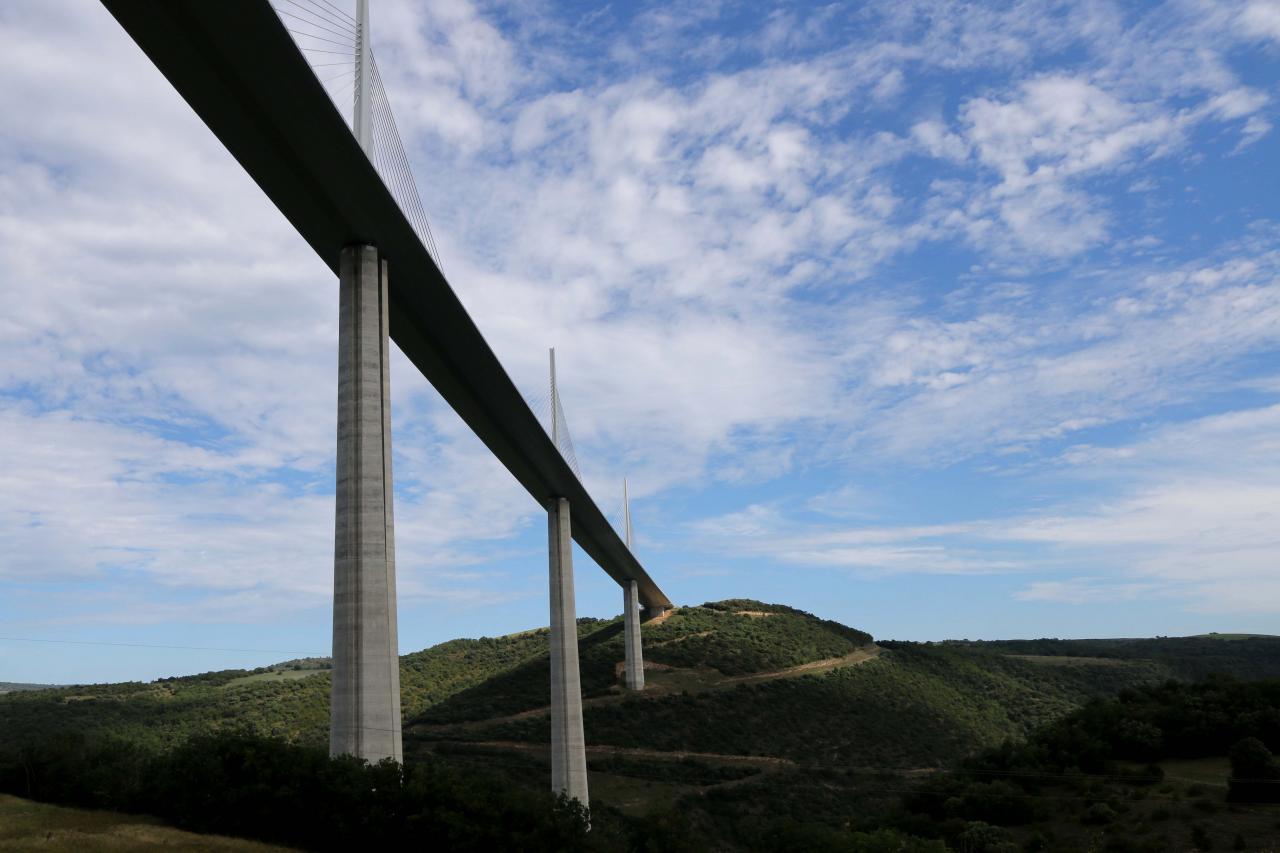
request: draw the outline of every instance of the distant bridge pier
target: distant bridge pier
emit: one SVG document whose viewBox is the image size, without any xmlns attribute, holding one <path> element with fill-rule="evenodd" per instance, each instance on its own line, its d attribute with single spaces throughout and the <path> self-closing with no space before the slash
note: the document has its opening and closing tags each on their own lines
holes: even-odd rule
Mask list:
<svg viewBox="0 0 1280 853">
<path fill-rule="evenodd" d="M 570 506 L 566 498 L 553 498 L 548 504 L 550 614 L 551 706 L 551 744 L 552 790 L 587 805 L 589 801 L 579 668 L 578 641 L 572 560 Z"/>
<path fill-rule="evenodd" d="M 658 605 L 649 605 L 642 603 L 640 609 L 640 622 L 642 623 L 661 618 L 665 614 L 675 608 Z"/>
<path fill-rule="evenodd" d="M 623 588 L 624 594 L 624 639 L 625 655 L 624 684 L 627 689 L 639 691 L 644 689 L 644 675 L 640 626 L 641 616 L 637 581 L 631 580 L 626 582 Z"/>
<path fill-rule="evenodd" d="M 387 758 L 403 761 L 402 747 L 393 518 L 388 341 L 388 266 L 373 245 L 351 245 L 342 249 L 340 261 L 338 419 L 330 755 L 351 755 L 374 762 Z"/>
<path fill-rule="evenodd" d="M 644 676 L 640 624 L 640 606 L 637 581 L 633 579 L 623 582 L 624 600 L 624 683 L 626 688 L 639 691 L 644 689 Z M 633 531 L 629 505 L 629 497 L 626 478 L 623 480 L 623 506 L 624 542 L 630 552 L 633 547 Z"/>
</svg>

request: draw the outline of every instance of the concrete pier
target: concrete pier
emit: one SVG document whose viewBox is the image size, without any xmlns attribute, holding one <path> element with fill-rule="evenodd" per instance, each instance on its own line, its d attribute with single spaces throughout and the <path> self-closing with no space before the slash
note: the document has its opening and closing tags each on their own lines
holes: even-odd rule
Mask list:
<svg viewBox="0 0 1280 853">
<path fill-rule="evenodd" d="M 640 624 L 640 607 L 637 583 L 632 579 L 624 585 L 624 635 L 625 657 L 624 683 L 627 688 L 633 690 L 644 690 L 644 676 Z"/>
<path fill-rule="evenodd" d="M 551 706 L 551 743 L 552 789 L 584 804 L 589 804 L 579 668 L 572 558 L 571 524 L 569 502 L 563 498 L 553 498 L 548 504 L 550 613 Z"/>
<path fill-rule="evenodd" d="M 349 754 L 375 762 L 388 757 L 402 762 L 401 719 L 396 603 L 389 391 L 387 265 L 373 245 L 352 245 L 342 249 L 340 267 L 338 421 L 330 755 Z"/>
</svg>

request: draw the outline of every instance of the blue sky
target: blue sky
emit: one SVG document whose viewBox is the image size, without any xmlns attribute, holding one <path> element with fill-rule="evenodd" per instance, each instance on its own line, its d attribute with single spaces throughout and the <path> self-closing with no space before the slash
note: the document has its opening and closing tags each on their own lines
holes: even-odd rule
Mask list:
<svg viewBox="0 0 1280 853">
<path fill-rule="evenodd" d="M 556 346 L 563 400 L 586 483 L 604 509 L 619 518 L 622 477 L 629 478 L 640 558 L 679 604 L 745 596 L 795 605 L 890 638 L 1154 635 L 1222 631 L 1280 632 L 1280 107 L 1280 2 L 1109 3 L 611 4 L 373 1 L 374 48 L 451 282 L 517 383 L 531 397 L 544 393 L 547 347 Z M 58 682 L 150 678 L 328 652 L 330 637 L 337 288 L 330 274 L 109 16 L 94 3 L 15 0 L 0 7 L 0 264 L 0 636 L 60 642 L 0 641 L 0 680 Z M 402 651 L 461 636 L 502 634 L 546 623 L 545 525 L 540 511 L 397 352 L 392 386 Z M 579 615 L 612 616 L 621 610 L 619 589 L 578 552 Z"/>
</svg>

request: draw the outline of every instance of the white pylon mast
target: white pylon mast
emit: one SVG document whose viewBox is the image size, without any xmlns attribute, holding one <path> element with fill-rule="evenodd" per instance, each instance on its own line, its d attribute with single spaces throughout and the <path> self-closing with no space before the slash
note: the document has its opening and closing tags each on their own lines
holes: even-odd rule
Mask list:
<svg viewBox="0 0 1280 853">
<path fill-rule="evenodd" d="M 372 63 L 368 0 L 357 0 L 356 69 L 356 80 L 353 125 L 353 132 L 358 142 L 366 154 L 372 155 Z"/>
<path fill-rule="evenodd" d="M 623 489 L 623 509 L 624 531 L 624 541 L 629 550 L 632 550 L 632 524 L 629 506 L 629 501 L 626 478 L 624 478 Z"/>
<path fill-rule="evenodd" d="M 555 355 L 554 346 L 550 350 L 550 392 L 551 424 L 551 436 L 553 440 L 553 444 L 559 449 L 558 438 L 558 402 L 556 380 Z"/>
</svg>

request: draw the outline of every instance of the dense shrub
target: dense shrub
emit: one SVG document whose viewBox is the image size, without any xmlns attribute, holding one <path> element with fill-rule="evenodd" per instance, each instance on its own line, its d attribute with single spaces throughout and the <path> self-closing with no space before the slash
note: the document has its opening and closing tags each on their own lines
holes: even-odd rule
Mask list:
<svg viewBox="0 0 1280 853">
<path fill-rule="evenodd" d="M 429 845 L 448 850 L 576 850 L 586 845 L 587 814 L 575 803 L 557 801 L 549 794 L 511 785 L 498 777 L 430 761 L 403 767 L 389 760 L 373 766 L 352 758 L 331 759 L 320 749 L 292 745 L 247 733 L 223 733 L 193 738 L 176 749 L 161 753 L 117 740 L 94 741 L 67 734 L 0 756 L 0 789 L 21 796 L 75 805 L 153 814 L 189 830 L 257 838 L 319 850 L 382 849 Z"/>
<path fill-rule="evenodd" d="M 1263 741 L 1256 737 L 1246 737 L 1235 743 L 1229 753 L 1232 771 L 1229 781 L 1229 798 L 1234 801 L 1259 803 L 1280 802 L 1280 763 Z"/>
</svg>

